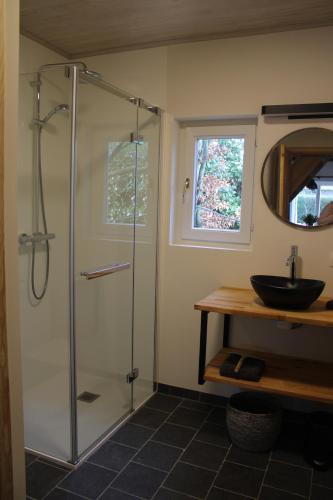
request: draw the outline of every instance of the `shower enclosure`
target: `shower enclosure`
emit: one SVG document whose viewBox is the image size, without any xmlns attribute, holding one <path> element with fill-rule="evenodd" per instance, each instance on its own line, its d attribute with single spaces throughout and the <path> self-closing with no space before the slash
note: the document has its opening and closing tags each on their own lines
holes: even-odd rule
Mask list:
<svg viewBox="0 0 333 500">
<path fill-rule="evenodd" d="M 154 392 L 154 349 L 159 146 L 160 136 L 160 110 L 115 87 L 79 62 L 42 66 L 37 74 L 22 74 L 20 78 L 20 137 L 22 147 L 19 168 L 18 183 L 21 316 L 26 447 L 53 458 L 75 464 Z"/>
</svg>

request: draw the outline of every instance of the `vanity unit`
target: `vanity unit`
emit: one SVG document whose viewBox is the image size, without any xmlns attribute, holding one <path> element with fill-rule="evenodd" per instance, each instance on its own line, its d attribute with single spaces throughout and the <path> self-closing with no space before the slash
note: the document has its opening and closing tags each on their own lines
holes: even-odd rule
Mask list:
<svg viewBox="0 0 333 500">
<path fill-rule="evenodd" d="M 195 309 L 201 311 L 201 322 L 198 384 L 203 384 L 207 381 L 219 382 L 247 389 L 251 389 L 328 403 L 333 403 L 333 363 L 307 360 L 234 347 L 230 348 L 229 332 L 232 315 L 236 315 L 331 328 L 333 333 L 333 311 L 326 308 L 328 297 L 320 297 L 307 309 L 295 310 L 296 307 L 306 307 L 321 294 L 324 283 L 318 280 L 306 280 L 298 278 L 296 271 L 297 253 L 297 246 L 293 244 L 291 254 L 286 261 L 290 266 L 290 278 L 258 275 L 253 277 L 252 284 L 262 298 L 263 286 L 269 285 L 269 294 L 263 303 L 252 289 L 220 288 L 195 304 Z M 261 180 L 262 193 L 269 208 L 277 218 L 292 227 L 308 231 L 323 230 L 333 226 L 333 130 L 320 127 L 307 127 L 293 132 L 281 138 L 268 152 L 262 169 Z M 220 376 L 220 367 L 231 352 L 261 359 L 267 365 L 259 382 Z M 206 367 L 206 350 L 208 314 L 212 312 L 224 315 L 224 322 L 222 348 Z M 290 107 L 278 106 L 279 109 L 269 110 L 263 107 L 263 114 L 267 115 L 267 111 L 284 112 Z M 305 303 L 314 290 L 315 293 L 309 304 Z M 303 109 L 301 104 L 288 115 Z M 276 302 L 275 291 L 279 294 Z M 302 335 L 301 330 L 294 335 Z M 287 306 L 294 309 L 282 309 Z"/>
<path fill-rule="evenodd" d="M 195 304 L 194 309 L 201 311 L 201 322 L 198 384 L 203 384 L 207 381 L 218 382 L 236 386 L 242 388 L 263 391 L 327 403 L 333 403 L 333 363 L 299 359 L 291 357 L 230 347 L 229 342 L 229 335 L 230 323 L 232 315 L 246 316 L 256 318 L 269 319 L 286 322 L 333 328 L 333 311 L 325 309 L 329 297 L 321 297 L 306 310 L 288 310 L 274 309 L 264 305 L 252 289 L 220 288 Z M 220 366 L 231 352 L 260 358 L 265 361 L 266 367 L 263 375 L 258 382 L 230 378 L 220 375 L 219 370 Z M 212 312 L 224 315 L 224 326 L 222 348 L 206 367 L 206 348 L 208 315 Z M 301 330 L 295 334 L 302 335 Z"/>
</svg>

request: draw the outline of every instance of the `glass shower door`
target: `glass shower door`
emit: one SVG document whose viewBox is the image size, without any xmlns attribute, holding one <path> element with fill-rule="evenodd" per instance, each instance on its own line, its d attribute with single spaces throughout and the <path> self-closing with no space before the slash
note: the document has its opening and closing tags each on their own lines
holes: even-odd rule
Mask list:
<svg viewBox="0 0 333 500">
<path fill-rule="evenodd" d="M 76 348 L 78 454 L 82 453 L 130 411 L 132 407 L 132 397 L 131 384 L 127 384 L 127 376 L 132 370 L 133 277 L 134 249 L 136 146 L 132 141 L 137 127 L 137 107 L 127 100 L 112 94 L 94 83 L 83 81 L 79 83 L 77 153 L 76 228 Z"/>
<path fill-rule="evenodd" d="M 133 359 L 134 367 L 138 368 L 138 377 L 133 384 L 133 404 L 135 409 L 146 400 L 154 392 L 155 344 L 155 309 L 157 268 L 156 270 L 158 205 L 159 151 L 160 127 L 160 116 L 143 106 L 138 108 L 138 127 L 137 156 L 136 207 L 135 219 L 136 223 L 135 244 L 134 300 L 133 345 Z"/>
</svg>

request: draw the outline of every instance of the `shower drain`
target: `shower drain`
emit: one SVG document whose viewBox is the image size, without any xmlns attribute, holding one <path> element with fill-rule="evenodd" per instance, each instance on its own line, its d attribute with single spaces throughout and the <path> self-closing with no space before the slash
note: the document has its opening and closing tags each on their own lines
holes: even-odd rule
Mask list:
<svg viewBox="0 0 333 500">
<path fill-rule="evenodd" d="M 100 395 L 86 391 L 83 391 L 77 398 L 77 400 L 87 403 L 91 403 L 95 401 L 96 399 L 100 397 Z"/>
</svg>

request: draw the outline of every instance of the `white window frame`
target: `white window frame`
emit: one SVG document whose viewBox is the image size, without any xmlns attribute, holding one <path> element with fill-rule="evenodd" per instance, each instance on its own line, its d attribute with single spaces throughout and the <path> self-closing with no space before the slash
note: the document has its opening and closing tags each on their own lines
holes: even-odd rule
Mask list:
<svg viewBox="0 0 333 500">
<path fill-rule="evenodd" d="M 177 219 L 179 224 L 178 233 L 183 243 L 193 244 L 197 242 L 220 243 L 227 243 L 246 245 L 250 244 L 251 236 L 253 189 L 255 145 L 255 136 L 256 128 L 255 124 L 247 125 L 231 125 L 227 125 L 196 127 L 184 127 L 181 131 L 178 175 L 177 204 Z M 218 138 L 216 137 L 237 137 L 244 138 L 244 158 L 242 176 L 241 215 L 240 230 L 222 230 L 193 228 L 193 214 L 195 193 L 194 191 L 196 175 L 196 144 L 198 139 Z M 184 191 L 185 181 L 188 177 L 191 181 L 188 189 Z"/>
</svg>

